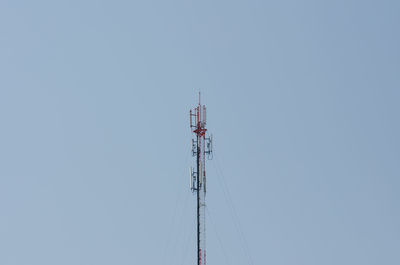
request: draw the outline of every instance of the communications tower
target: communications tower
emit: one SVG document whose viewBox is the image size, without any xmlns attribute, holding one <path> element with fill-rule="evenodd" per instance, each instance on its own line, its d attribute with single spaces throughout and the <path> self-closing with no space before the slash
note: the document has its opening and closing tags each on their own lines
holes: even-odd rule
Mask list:
<svg viewBox="0 0 400 265">
<path fill-rule="evenodd" d="M 208 159 L 212 159 L 212 135 L 206 138 L 206 107 L 200 103 L 200 92 L 198 106 L 191 110 L 190 111 L 190 127 L 195 136 L 192 140 L 192 153 L 193 157 L 196 157 L 196 169 L 190 168 L 190 187 L 193 193 L 197 194 L 197 265 L 206 265 L 206 242 L 205 211 L 206 181 L 205 158 L 207 154 Z"/>
</svg>

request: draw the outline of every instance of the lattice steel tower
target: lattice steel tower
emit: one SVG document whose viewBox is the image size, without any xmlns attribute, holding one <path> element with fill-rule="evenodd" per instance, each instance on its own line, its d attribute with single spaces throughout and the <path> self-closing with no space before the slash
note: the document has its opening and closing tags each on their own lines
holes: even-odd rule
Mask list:
<svg viewBox="0 0 400 265">
<path fill-rule="evenodd" d="M 191 167 L 190 172 L 190 187 L 193 193 L 197 194 L 197 265 L 206 265 L 206 242 L 205 211 L 206 181 L 205 158 L 207 154 L 209 159 L 212 159 L 212 134 L 210 137 L 206 137 L 206 109 L 204 105 L 201 105 L 200 98 L 200 92 L 199 94 L 199 102 L 197 107 L 190 111 L 190 127 L 195 136 L 192 140 L 192 154 L 196 159 L 196 172 Z"/>
</svg>

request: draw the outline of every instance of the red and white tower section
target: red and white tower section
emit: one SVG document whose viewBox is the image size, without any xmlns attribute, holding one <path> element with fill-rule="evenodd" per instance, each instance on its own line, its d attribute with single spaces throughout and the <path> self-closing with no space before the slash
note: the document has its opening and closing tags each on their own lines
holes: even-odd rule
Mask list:
<svg viewBox="0 0 400 265">
<path fill-rule="evenodd" d="M 206 265 L 206 236 L 205 209 L 206 205 L 205 201 L 206 193 L 206 181 L 205 158 L 212 159 L 212 136 L 207 137 L 206 120 L 206 107 L 200 103 L 200 92 L 199 95 L 199 102 L 197 107 L 190 111 L 190 127 L 194 135 L 194 139 L 192 139 L 192 154 L 196 159 L 196 167 L 190 169 L 190 187 L 193 193 L 197 194 L 197 265 Z"/>
</svg>

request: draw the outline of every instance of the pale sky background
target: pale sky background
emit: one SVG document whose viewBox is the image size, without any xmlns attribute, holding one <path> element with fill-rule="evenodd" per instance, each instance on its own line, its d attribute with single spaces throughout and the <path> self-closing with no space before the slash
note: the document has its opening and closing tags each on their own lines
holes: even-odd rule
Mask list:
<svg viewBox="0 0 400 265">
<path fill-rule="evenodd" d="M 208 181 L 207 264 L 232 265 L 246 264 L 263 265 L 400 265 L 400 103 L 400 1 L 390 1 L 73 1 L 2 1 L 0 5 L 0 265 L 145 264 L 184 265 L 195 264 L 195 198 L 189 190 L 190 142 L 189 109 L 196 104 L 198 90 L 202 90 L 203 102 L 208 106 L 208 128 L 214 135 L 215 159 L 207 162 Z"/>
</svg>

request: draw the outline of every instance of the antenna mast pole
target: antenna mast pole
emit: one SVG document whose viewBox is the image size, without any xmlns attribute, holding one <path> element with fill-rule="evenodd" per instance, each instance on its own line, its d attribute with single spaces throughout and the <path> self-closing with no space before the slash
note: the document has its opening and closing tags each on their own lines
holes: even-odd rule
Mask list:
<svg viewBox="0 0 400 265">
<path fill-rule="evenodd" d="M 200 98 L 200 92 L 199 95 L 199 102 L 197 107 L 190 111 L 190 128 L 195 135 L 195 139 L 192 139 L 192 155 L 196 157 L 196 171 L 190 170 L 190 186 L 193 193 L 196 193 L 197 197 L 197 265 L 206 265 L 205 232 L 205 207 L 206 183 L 205 160 L 205 156 L 207 155 L 209 159 L 212 159 L 212 136 L 206 138 L 206 109 L 204 105 L 201 105 Z"/>
</svg>

